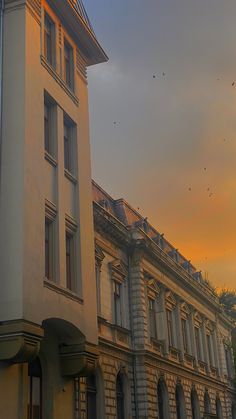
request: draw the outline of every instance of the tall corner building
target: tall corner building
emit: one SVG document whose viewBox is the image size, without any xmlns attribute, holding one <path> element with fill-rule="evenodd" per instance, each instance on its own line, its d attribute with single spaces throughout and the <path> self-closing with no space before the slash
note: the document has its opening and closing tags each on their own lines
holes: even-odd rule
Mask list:
<svg viewBox="0 0 236 419">
<path fill-rule="evenodd" d="M 92 204 L 86 67 L 106 61 L 107 57 L 96 39 L 81 1 L 8 0 L 1 2 L 1 67 L 2 81 L 0 202 L 0 264 L 1 268 L 0 325 L 0 359 L 3 363 L 0 368 L 0 391 L 3 395 L 0 410 L 0 417 L 5 419 L 74 418 L 74 377 L 88 375 L 95 367 L 98 356 L 98 335 L 95 284 L 94 243 Z M 40 400 L 43 393 L 48 396 L 44 412 Z M 42 374 L 45 367 L 48 374 Z M 41 388 L 41 373 L 43 383 Z"/>
<path fill-rule="evenodd" d="M 97 40 L 81 0 L 0 0 L 0 256 L 1 287 L 0 292 L 0 419 L 236 419 L 235 378 L 231 334 L 234 324 L 224 313 L 216 295 L 199 271 L 128 203 L 122 199 L 114 199 L 91 179 L 89 136 L 88 101 L 86 70 L 88 66 L 107 61 L 107 57 Z"/>
</svg>

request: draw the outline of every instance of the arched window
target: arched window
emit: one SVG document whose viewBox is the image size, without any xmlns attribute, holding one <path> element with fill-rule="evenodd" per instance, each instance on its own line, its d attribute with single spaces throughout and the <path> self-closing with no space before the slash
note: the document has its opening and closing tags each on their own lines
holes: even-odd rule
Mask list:
<svg viewBox="0 0 236 419">
<path fill-rule="evenodd" d="M 169 401 L 168 392 L 165 381 L 161 378 L 158 382 L 157 390 L 158 396 L 158 405 L 159 419 L 169 419 Z"/>
<path fill-rule="evenodd" d="M 204 413 L 206 414 L 210 414 L 211 412 L 211 405 L 210 398 L 208 392 L 209 391 L 205 391 L 204 398 Z"/>
<path fill-rule="evenodd" d="M 123 382 L 121 373 L 120 372 L 117 376 L 116 385 L 116 395 L 117 413 L 117 419 L 124 419 L 125 416 L 124 411 L 125 413 L 124 402 L 124 393 Z"/>
<path fill-rule="evenodd" d="M 221 402 L 219 397 L 217 397 L 216 400 L 216 414 L 218 419 L 223 419 L 222 409 Z"/>
<path fill-rule="evenodd" d="M 86 393 L 87 409 L 87 419 L 96 419 L 97 415 L 97 396 L 96 379 L 95 375 L 90 375 L 92 376 L 87 377 L 87 389 Z"/>
<path fill-rule="evenodd" d="M 181 384 L 177 384 L 175 393 L 176 405 L 177 419 L 185 419 L 186 415 L 185 405 L 184 394 L 183 389 Z"/>
<path fill-rule="evenodd" d="M 40 361 L 38 358 L 28 364 L 28 415 L 27 419 L 42 419 L 42 371 Z"/>
<path fill-rule="evenodd" d="M 191 394 L 191 400 L 192 418 L 195 419 L 200 419 L 200 410 L 199 401 L 197 393 L 198 392 L 194 389 L 192 389 Z"/>
</svg>

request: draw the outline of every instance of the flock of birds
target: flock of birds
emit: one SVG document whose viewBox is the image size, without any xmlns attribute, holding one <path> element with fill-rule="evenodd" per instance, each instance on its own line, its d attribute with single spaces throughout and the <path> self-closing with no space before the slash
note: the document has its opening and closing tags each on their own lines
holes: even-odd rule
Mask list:
<svg viewBox="0 0 236 419">
<path fill-rule="evenodd" d="M 208 192 L 208 197 L 211 198 L 214 194 L 211 190 L 209 186 L 206 190 L 207 194 Z M 116 127 L 116 126 L 120 124 L 119 123 L 118 121 L 113 121 L 113 126 Z M 152 76 L 153 79 L 155 79 L 159 76 L 158 75 L 154 73 Z M 164 72 L 161 73 L 162 77 L 165 77 L 166 75 L 166 73 Z M 235 86 L 235 82 L 234 80 L 231 84 L 232 88 L 233 87 Z M 190 192 L 192 192 L 192 187 L 189 187 L 188 190 Z M 216 80 L 218 81 L 221 80 L 219 76 Z M 223 140 L 223 142 L 225 142 L 227 141 L 225 137 Z M 207 169 L 205 166 L 204 169 L 205 173 L 207 170 Z"/>
</svg>

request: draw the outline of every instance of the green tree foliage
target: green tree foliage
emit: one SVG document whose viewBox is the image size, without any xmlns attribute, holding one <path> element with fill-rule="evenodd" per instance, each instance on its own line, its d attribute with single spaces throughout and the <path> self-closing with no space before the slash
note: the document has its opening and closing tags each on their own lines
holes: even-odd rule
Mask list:
<svg viewBox="0 0 236 419">
<path fill-rule="evenodd" d="M 222 290 L 218 292 L 219 301 L 227 315 L 231 317 L 235 322 L 236 320 L 236 290 L 224 289 L 222 289 Z"/>
</svg>

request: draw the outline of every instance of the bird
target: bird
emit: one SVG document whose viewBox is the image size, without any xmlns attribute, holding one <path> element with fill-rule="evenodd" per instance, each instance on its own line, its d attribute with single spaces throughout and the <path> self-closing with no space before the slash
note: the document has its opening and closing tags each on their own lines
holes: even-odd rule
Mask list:
<svg viewBox="0 0 236 419">
<path fill-rule="evenodd" d="M 208 168 L 204 167 L 204 171 L 208 170 L 206 169 Z"/>
<path fill-rule="evenodd" d="M 156 77 L 156 75 L 154 73 L 152 77 L 153 77 L 154 80 Z"/>
<path fill-rule="evenodd" d="M 116 120 L 115 122 L 114 120 L 113 125 L 116 126 L 117 124 Z"/>
<path fill-rule="evenodd" d="M 207 189 L 208 193 L 210 190 L 209 186 Z"/>
<path fill-rule="evenodd" d="M 193 189 L 190 187 L 187 189 L 190 191 Z"/>
<path fill-rule="evenodd" d="M 234 80 L 232 83 L 232 86 L 236 85 L 235 84 Z"/>
<path fill-rule="evenodd" d="M 209 199 L 212 195 L 213 197 L 213 195 L 212 191 L 209 195 Z"/>
<path fill-rule="evenodd" d="M 163 78 L 165 76 L 165 72 L 163 72 L 162 74 Z"/>
</svg>

